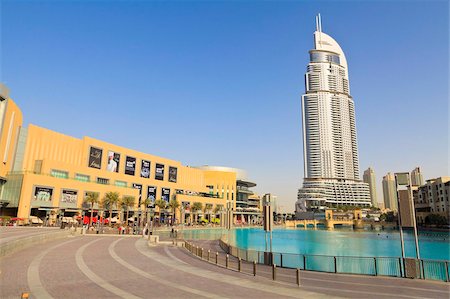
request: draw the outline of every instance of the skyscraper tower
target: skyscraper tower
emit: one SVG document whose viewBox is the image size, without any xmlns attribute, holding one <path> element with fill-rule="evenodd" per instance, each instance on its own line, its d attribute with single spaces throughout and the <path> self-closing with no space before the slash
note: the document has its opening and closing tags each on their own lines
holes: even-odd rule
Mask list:
<svg viewBox="0 0 450 299">
<path fill-rule="evenodd" d="M 314 48 L 309 51 L 310 59 L 305 76 L 305 93 L 302 97 L 302 111 L 304 166 L 304 177 L 303 188 L 299 190 L 298 198 L 309 208 L 321 208 L 325 206 L 348 205 L 371 206 L 368 184 L 361 182 L 359 178 L 359 166 L 356 131 L 354 101 L 350 94 L 347 60 L 343 51 L 337 42 L 330 36 L 322 32 L 320 13 L 316 18 L 316 30 L 314 34 Z"/>
<path fill-rule="evenodd" d="M 369 185 L 370 194 L 372 206 L 378 208 L 378 202 L 376 188 L 376 179 L 374 170 L 370 167 L 368 169 L 364 171 L 363 177 L 363 181 Z"/>
<path fill-rule="evenodd" d="M 389 172 L 384 176 L 382 181 L 383 193 L 385 208 L 393 211 L 397 211 L 398 209 L 397 194 L 397 189 L 395 181 L 395 177 L 394 174 Z"/>
<path fill-rule="evenodd" d="M 415 169 L 411 171 L 411 184 L 414 186 L 420 186 L 424 185 L 424 182 L 423 177 L 421 173 L 420 167 L 416 167 Z"/>
</svg>

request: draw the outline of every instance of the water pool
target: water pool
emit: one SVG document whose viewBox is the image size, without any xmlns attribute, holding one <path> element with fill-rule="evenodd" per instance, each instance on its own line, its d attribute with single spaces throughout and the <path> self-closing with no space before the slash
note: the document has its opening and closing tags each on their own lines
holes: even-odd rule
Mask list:
<svg viewBox="0 0 450 299">
<path fill-rule="evenodd" d="M 273 252 L 299 254 L 338 256 L 375 257 L 401 257 L 401 252 L 399 232 L 397 230 L 377 231 L 355 230 L 338 229 L 332 230 L 319 229 L 315 230 L 309 229 L 287 229 L 281 228 L 273 230 Z M 419 232 L 419 246 L 422 259 L 445 260 L 450 260 L 450 232 Z M 261 251 L 265 251 L 265 232 L 260 228 L 236 228 L 229 232 L 230 244 L 240 248 Z M 218 239 L 224 235 L 228 235 L 227 230 L 217 229 L 201 229 L 199 230 L 186 230 L 182 232 L 186 239 Z M 414 235 L 406 230 L 404 234 L 405 244 L 405 252 L 407 257 L 415 257 Z"/>
</svg>

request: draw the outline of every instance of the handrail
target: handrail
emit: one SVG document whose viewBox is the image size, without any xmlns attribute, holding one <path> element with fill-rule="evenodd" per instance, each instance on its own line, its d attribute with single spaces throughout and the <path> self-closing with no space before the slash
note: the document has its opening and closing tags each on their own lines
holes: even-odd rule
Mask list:
<svg viewBox="0 0 450 299">
<path fill-rule="evenodd" d="M 228 244 L 226 241 L 226 235 L 219 239 L 219 245 L 226 253 L 244 261 L 270 265 L 275 264 L 284 268 L 295 268 L 304 270 L 334 273 L 341 273 L 380 276 L 387 276 L 402 277 L 438 280 L 449 282 L 449 261 L 445 260 L 422 259 L 418 260 L 413 258 L 387 257 L 332 256 L 325 255 L 303 254 L 272 252 L 267 252 L 256 250 L 242 248 Z"/>
</svg>

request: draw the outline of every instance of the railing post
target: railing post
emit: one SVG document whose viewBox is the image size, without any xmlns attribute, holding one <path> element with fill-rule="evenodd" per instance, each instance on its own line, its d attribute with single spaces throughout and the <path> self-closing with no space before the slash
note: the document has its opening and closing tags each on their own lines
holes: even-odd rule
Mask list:
<svg viewBox="0 0 450 299">
<path fill-rule="evenodd" d="M 216 252 L 215 263 L 217 266 L 218 262 L 218 258 L 219 254 L 220 253 Z"/>
<path fill-rule="evenodd" d="M 241 258 L 239 258 L 238 261 L 238 272 L 241 272 Z"/>
<path fill-rule="evenodd" d="M 253 264 L 253 276 L 256 276 L 256 261 L 254 261 Z"/>
<path fill-rule="evenodd" d="M 281 252 L 280 255 L 280 267 L 283 267 L 283 256 Z"/>
<path fill-rule="evenodd" d="M 303 255 L 303 263 L 304 267 L 303 270 L 307 270 L 306 263 L 306 257 L 307 256 Z"/>
<path fill-rule="evenodd" d="M 448 282 L 450 282 L 449 275 L 448 263 L 446 260 L 445 265 L 446 280 Z"/>
<path fill-rule="evenodd" d="M 228 269 L 229 261 L 229 256 L 227 253 L 226 258 L 226 262 L 225 260 L 226 264 L 226 268 Z"/>
<path fill-rule="evenodd" d="M 400 258 L 398 259 L 399 263 L 400 277 L 403 277 L 402 261 L 402 258 Z"/>
<path fill-rule="evenodd" d="M 378 272 L 377 271 L 377 260 L 375 256 L 374 258 L 374 270 L 375 270 L 374 274 L 376 277 Z"/>
<path fill-rule="evenodd" d="M 420 260 L 419 263 L 420 261 L 420 265 L 422 269 L 421 273 L 422 271 L 422 279 L 426 280 L 424 279 L 426 279 L 425 276 L 424 261 L 425 260 Z"/>
<path fill-rule="evenodd" d="M 273 264 L 272 267 L 272 276 L 273 280 L 276 280 L 276 264 Z"/>
<path fill-rule="evenodd" d="M 210 249 L 208 249 L 208 254 L 207 259 L 209 263 L 210 260 Z"/>
<path fill-rule="evenodd" d="M 300 270 L 298 267 L 296 270 L 296 282 L 299 287 L 300 285 Z"/>
<path fill-rule="evenodd" d="M 334 273 L 337 273 L 337 260 L 335 256 L 333 257 L 334 259 Z"/>
</svg>

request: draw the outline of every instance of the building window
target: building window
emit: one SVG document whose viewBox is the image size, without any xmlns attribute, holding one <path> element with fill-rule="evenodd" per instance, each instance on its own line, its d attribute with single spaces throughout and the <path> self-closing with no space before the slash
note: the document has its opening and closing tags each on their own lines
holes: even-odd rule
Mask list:
<svg viewBox="0 0 450 299">
<path fill-rule="evenodd" d="M 59 170 L 53 170 L 52 168 L 51 173 L 51 175 L 52 177 L 61 178 L 67 179 L 68 177 L 68 172 Z"/>
<path fill-rule="evenodd" d="M 115 186 L 122 187 L 127 187 L 127 182 L 123 181 L 115 181 Z"/>
<path fill-rule="evenodd" d="M 89 182 L 90 180 L 90 176 L 81 174 L 76 174 L 75 176 L 75 180 L 77 180 L 83 182 Z"/>
<path fill-rule="evenodd" d="M 109 183 L 109 179 L 103 178 L 98 177 L 97 179 L 97 183 L 100 184 L 108 185 Z"/>
</svg>

